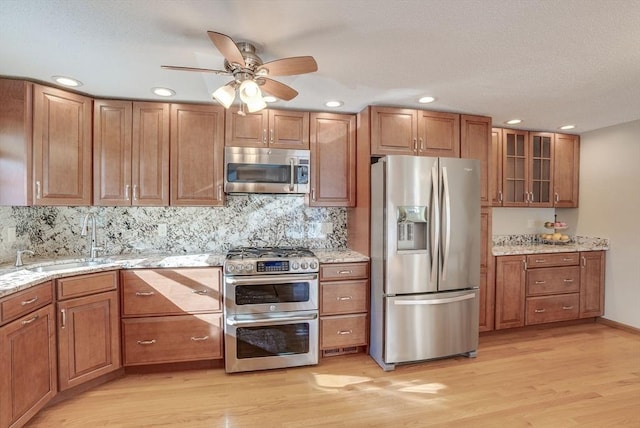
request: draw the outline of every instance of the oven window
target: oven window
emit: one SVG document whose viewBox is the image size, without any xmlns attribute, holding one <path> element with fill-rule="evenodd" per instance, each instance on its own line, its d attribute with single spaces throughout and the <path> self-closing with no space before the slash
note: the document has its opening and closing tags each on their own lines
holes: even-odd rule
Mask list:
<svg viewBox="0 0 640 428">
<path fill-rule="evenodd" d="M 227 166 L 227 181 L 233 183 L 271 183 L 286 184 L 290 182 L 291 178 L 291 174 L 290 165 L 230 163 Z M 308 184 L 308 166 L 294 166 L 294 182 L 300 184 Z"/>
<path fill-rule="evenodd" d="M 261 357 L 278 356 L 298 354 L 305 354 L 309 352 L 309 322 L 303 322 L 304 323 L 288 324 L 271 326 L 239 327 L 236 329 L 237 359 L 247 359 Z"/>
<path fill-rule="evenodd" d="M 310 286 L 309 282 L 296 282 L 290 283 L 264 285 L 239 285 L 235 287 L 235 305 L 242 305 L 265 304 L 308 302 L 310 298 Z"/>
</svg>

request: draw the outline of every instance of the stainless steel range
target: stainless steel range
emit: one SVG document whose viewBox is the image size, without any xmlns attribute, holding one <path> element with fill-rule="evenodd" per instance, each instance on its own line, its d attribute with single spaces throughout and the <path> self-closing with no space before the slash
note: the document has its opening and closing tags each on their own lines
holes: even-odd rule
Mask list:
<svg viewBox="0 0 640 428">
<path fill-rule="evenodd" d="M 244 247 L 230 250 L 224 263 L 225 365 L 226 372 L 236 372 L 318 364 L 318 281 L 319 261 L 311 251 L 303 248 Z"/>
</svg>

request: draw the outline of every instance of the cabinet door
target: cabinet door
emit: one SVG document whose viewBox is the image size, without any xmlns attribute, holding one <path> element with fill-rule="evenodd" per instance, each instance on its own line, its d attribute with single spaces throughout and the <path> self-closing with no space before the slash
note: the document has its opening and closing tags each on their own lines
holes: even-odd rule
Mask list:
<svg viewBox="0 0 640 428">
<path fill-rule="evenodd" d="M 384 107 L 371 107 L 371 155 L 417 155 L 417 136 L 418 130 L 416 110 Z"/>
<path fill-rule="evenodd" d="M 490 195 L 494 192 L 489 188 L 492 184 L 490 173 L 491 151 L 492 144 L 491 135 L 491 117 L 462 115 L 461 114 L 460 119 L 461 138 L 460 136 L 460 152 L 462 158 L 478 159 L 481 163 L 481 184 L 480 201 L 482 206 L 491 206 L 491 202 Z"/>
<path fill-rule="evenodd" d="M 527 187 L 529 195 L 529 206 L 534 207 L 553 207 L 552 195 L 553 169 L 553 134 L 549 133 L 533 132 L 529 132 L 529 177 Z"/>
<path fill-rule="evenodd" d="M 562 134 L 555 134 L 553 157 L 554 161 L 553 178 L 553 185 L 554 207 L 578 207 L 579 184 L 579 136 Z"/>
<path fill-rule="evenodd" d="M 6 79 L 0 79 L 0 205 L 7 206 L 27 206 L 33 204 L 32 147 L 33 130 L 32 109 L 32 98 L 33 84 L 22 80 Z"/>
<path fill-rule="evenodd" d="M 356 123 L 355 116 L 345 114 L 311 113 L 311 157 L 312 161 L 310 206 L 355 206 L 356 196 L 356 140 L 355 135 Z"/>
<path fill-rule="evenodd" d="M 581 252 L 580 293 L 580 317 L 583 318 L 600 316 L 604 314 L 604 295 L 605 273 L 605 251 L 594 251 L 592 252 Z"/>
<path fill-rule="evenodd" d="M 490 331 L 494 329 L 495 299 L 494 258 L 491 253 L 491 242 L 492 236 L 491 219 L 491 212 L 489 208 L 481 208 L 481 255 L 480 278 L 479 303 L 479 331 Z"/>
<path fill-rule="evenodd" d="M 269 146 L 274 148 L 291 149 L 309 149 L 309 113 L 300 111 L 276 110 L 271 109 L 268 111 L 269 117 Z"/>
<path fill-rule="evenodd" d="M 460 117 L 458 114 L 437 112 L 418 110 L 418 154 L 422 156 L 439 157 L 460 157 Z"/>
<path fill-rule="evenodd" d="M 525 258 L 522 256 L 499 256 L 496 260 L 496 299 L 495 326 L 496 330 L 500 329 L 524 326 L 525 318 L 525 291 L 526 277 Z"/>
<path fill-rule="evenodd" d="M 133 107 L 133 117 L 132 126 L 133 131 L 132 148 L 131 190 L 132 206 L 169 206 L 169 103 L 152 103 L 134 102 Z"/>
<path fill-rule="evenodd" d="M 121 367 L 120 357 L 119 318 L 117 292 L 113 291 L 64 301 L 57 303 L 58 315 L 58 334 L 59 386 L 61 391 L 75 386 L 115 370 Z"/>
<path fill-rule="evenodd" d="M 493 128 L 491 134 L 491 151 L 489 164 L 490 180 L 489 187 L 491 206 L 501 207 L 503 203 L 503 174 L 502 170 L 503 164 L 502 155 L 503 157 L 502 150 L 503 146 L 502 141 L 502 129 L 498 128 Z"/>
<path fill-rule="evenodd" d="M 224 108 L 219 106 L 181 105 L 172 103 L 171 107 L 170 156 L 170 178 L 171 182 L 170 203 L 174 206 L 220 206 L 224 204 L 223 187 L 223 149 L 224 127 Z"/>
<path fill-rule="evenodd" d="M 258 112 L 241 115 L 235 110 L 226 110 L 225 127 L 225 146 L 244 147 L 267 147 L 269 141 L 268 137 L 269 127 L 268 110 L 263 110 Z"/>
<path fill-rule="evenodd" d="M 132 103 L 128 101 L 106 100 L 94 100 L 93 158 L 94 184 L 94 205 L 119 206 L 126 206 L 131 204 L 131 146 L 132 142 L 131 125 Z"/>
<path fill-rule="evenodd" d="M 22 426 L 54 397 L 57 391 L 56 371 L 55 326 L 53 305 L 48 305 L 0 328 L 0 427 Z"/>
<path fill-rule="evenodd" d="M 92 103 L 91 98 L 39 85 L 34 85 L 33 142 L 35 189 L 35 205 L 91 205 L 92 175 L 91 143 Z"/>
<path fill-rule="evenodd" d="M 503 199 L 502 206 L 509 207 L 528 206 L 528 172 L 529 146 L 527 143 L 528 132 L 504 129 L 502 136 L 502 181 Z"/>
</svg>

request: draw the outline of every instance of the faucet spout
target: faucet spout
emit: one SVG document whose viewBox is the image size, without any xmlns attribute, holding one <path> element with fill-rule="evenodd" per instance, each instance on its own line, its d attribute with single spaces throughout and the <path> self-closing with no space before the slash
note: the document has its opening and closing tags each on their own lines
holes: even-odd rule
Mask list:
<svg viewBox="0 0 640 428">
<path fill-rule="evenodd" d="M 89 233 L 89 222 L 91 225 L 90 246 L 89 257 L 92 262 L 95 259 L 98 251 L 102 251 L 104 249 L 96 245 L 97 241 L 96 224 L 96 219 L 94 213 L 87 213 L 84 219 L 82 228 L 81 232 L 81 236 L 87 236 Z"/>
</svg>

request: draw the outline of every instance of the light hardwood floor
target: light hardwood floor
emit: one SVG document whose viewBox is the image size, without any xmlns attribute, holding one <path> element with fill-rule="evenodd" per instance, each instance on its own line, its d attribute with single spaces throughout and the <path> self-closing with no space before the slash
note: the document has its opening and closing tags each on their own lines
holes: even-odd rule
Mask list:
<svg viewBox="0 0 640 428">
<path fill-rule="evenodd" d="M 249 427 L 475 427 L 640 427 L 640 335 L 594 323 L 501 332 L 481 337 L 478 357 L 474 359 L 459 357 L 398 367 L 394 372 L 383 372 L 368 356 L 361 354 L 323 359 L 319 366 L 228 375 L 221 369 L 187 371 L 158 374 L 128 375 L 43 410 L 27 427 L 222 427 L 226 428 Z"/>
</svg>

